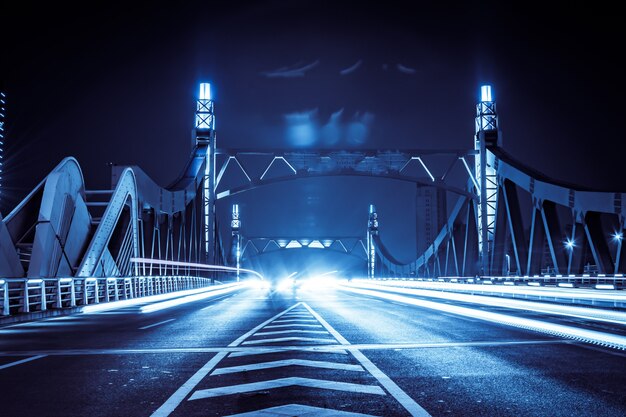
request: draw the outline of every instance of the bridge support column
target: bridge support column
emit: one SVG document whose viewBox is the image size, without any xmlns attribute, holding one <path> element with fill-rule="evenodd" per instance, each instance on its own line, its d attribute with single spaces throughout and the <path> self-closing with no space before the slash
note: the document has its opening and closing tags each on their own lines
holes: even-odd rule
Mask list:
<svg viewBox="0 0 626 417">
<path fill-rule="evenodd" d="M 210 83 L 201 83 L 200 88 L 199 100 L 197 100 L 194 135 L 196 145 L 206 145 L 206 150 L 205 169 L 202 187 L 203 205 L 204 217 L 203 215 L 204 243 L 205 261 L 209 264 L 213 264 L 215 260 L 216 243 L 215 226 L 215 148 L 216 144 L 214 102 L 211 98 L 210 87 Z"/>
<path fill-rule="evenodd" d="M 231 224 L 231 229 L 232 241 L 231 254 L 234 255 L 234 259 L 236 268 L 237 269 L 236 274 L 237 281 L 240 281 L 241 244 L 240 227 L 241 225 L 239 211 L 239 205 L 234 203 L 232 207 Z"/>
</svg>

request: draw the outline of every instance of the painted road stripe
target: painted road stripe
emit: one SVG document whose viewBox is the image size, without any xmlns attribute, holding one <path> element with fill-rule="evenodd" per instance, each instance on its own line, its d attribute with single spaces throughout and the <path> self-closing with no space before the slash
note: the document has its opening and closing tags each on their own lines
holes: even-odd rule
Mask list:
<svg viewBox="0 0 626 417">
<path fill-rule="evenodd" d="M 275 323 L 278 324 L 295 323 L 309 323 L 313 322 L 314 323 L 317 321 L 313 319 L 288 319 L 286 320 L 278 320 L 271 323 Z"/>
<path fill-rule="evenodd" d="M 241 344 L 246 345 L 250 345 L 261 344 L 282 342 L 301 341 L 320 343 L 336 343 L 336 340 L 330 339 L 317 338 L 309 337 L 285 337 L 281 338 L 277 338 L 256 340 L 246 341 Z"/>
<path fill-rule="evenodd" d="M 324 334 L 328 334 L 328 332 L 324 330 L 318 330 L 298 329 L 294 329 L 290 330 L 282 330 L 265 332 L 261 332 L 255 333 L 253 336 L 255 337 L 257 336 L 268 335 L 289 334 L 294 333 L 305 333 Z"/>
<path fill-rule="evenodd" d="M 224 351 L 219 353 L 209 361 L 186 382 L 160 407 L 152 415 L 152 417 L 162 417 L 169 416 L 187 396 L 198 384 L 203 378 L 207 376 L 222 359 L 228 355 L 228 351 Z M 301 303 L 298 303 L 272 317 L 244 334 L 227 346 L 234 347 L 238 346 L 247 338 L 268 324 L 280 317 L 284 314 L 301 305 Z"/>
<path fill-rule="evenodd" d="M 315 407 L 297 404 L 288 404 L 290 405 L 285 405 L 268 408 L 255 411 L 226 416 L 227 417 L 280 417 L 295 416 L 318 417 L 376 417 L 368 414 L 355 413 L 331 409 Z"/>
<path fill-rule="evenodd" d="M 366 357 L 358 350 L 351 350 L 351 352 L 364 368 L 374 376 L 383 386 L 412 416 L 425 417 L 430 417 L 430 414 L 416 402 Z M 343 345 L 349 345 L 349 342 L 318 314 L 311 309 L 306 303 L 301 304 L 309 310 L 314 317 Z"/>
<path fill-rule="evenodd" d="M 198 384 L 228 353 L 227 351 L 219 353 L 207 363 L 182 386 L 158 409 L 152 415 L 152 417 L 160 417 L 169 416 L 184 399 Z M 301 306 L 303 303 L 297 303 L 260 324 L 244 334 L 228 345 L 228 347 L 234 347 L 238 346 L 246 339 L 268 324 L 297 307 Z"/>
<path fill-rule="evenodd" d="M 318 324 L 282 324 L 280 325 L 269 325 L 264 327 L 264 329 L 285 328 L 299 327 L 316 328 L 320 328 L 324 327 Z"/>
<path fill-rule="evenodd" d="M 240 356 L 291 351 L 332 353 L 344 354 L 348 351 L 355 350 L 385 350 L 437 348 L 489 347 L 500 347 L 526 345 L 572 344 L 577 345 L 583 343 L 568 339 L 547 339 L 541 340 L 495 341 L 461 342 L 408 343 L 336 345 L 293 345 L 289 346 L 247 347 L 165 348 L 129 349 L 67 349 L 23 351 L 0 351 L 0 356 L 34 356 L 38 355 L 55 356 L 78 356 L 101 355 L 144 354 L 200 353 L 217 353 L 224 352 L 233 355 Z"/>
<path fill-rule="evenodd" d="M 271 348 L 246 348 L 249 350 L 243 350 L 230 353 L 229 357 L 239 357 L 255 355 L 275 353 L 284 352 L 300 352 L 304 351 L 306 352 L 323 353 L 342 354 L 346 355 L 349 353 L 345 350 L 331 349 L 326 349 L 326 347 L 318 346 L 309 346 L 305 349 L 297 347 L 284 348 L 280 347 L 275 349 Z M 310 348 L 315 348 L 314 351 L 308 349 Z"/>
<path fill-rule="evenodd" d="M 46 357 L 48 355 L 38 355 L 23 359 L 17 361 L 2 365 L 0 365 L 0 370 L 2 370 L 8 368 L 25 363 L 39 359 Z"/>
<path fill-rule="evenodd" d="M 333 390 L 348 392 L 382 395 L 387 395 L 379 386 L 366 385 L 333 381 L 296 377 L 289 377 L 272 380 L 222 387 L 199 390 L 192 395 L 189 401 L 248 392 L 260 391 L 279 388 L 296 386 Z"/>
<path fill-rule="evenodd" d="M 283 360 L 251 364 L 231 367 L 219 368 L 212 372 L 211 375 L 218 375 L 235 373 L 276 368 L 290 366 L 298 366 L 319 368 L 352 371 L 364 371 L 363 366 L 323 361 L 306 360 L 296 359 L 289 359 L 287 360 Z"/>
<path fill-rule="evenodd" d="M 175 320 L 177 320 L 173 318 L 171 319 L 170 319 L 159 322 L 139 328 L 139 330 L 143 330 L 158 326 L 162 324 L 164 324 Z"/>
</svg>

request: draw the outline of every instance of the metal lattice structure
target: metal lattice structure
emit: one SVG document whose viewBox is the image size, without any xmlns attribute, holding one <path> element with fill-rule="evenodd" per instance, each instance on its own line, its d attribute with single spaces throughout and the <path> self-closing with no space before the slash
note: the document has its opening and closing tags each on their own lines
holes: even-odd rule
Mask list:
<svg viewBox="0 0 626 417">
<path fill-rule="evenodd" d="M 74 158 L 66 158 L 5 218 L 0 217 L 0 277 L 32 280 L 193 275 L 185 267 L 164 263 L 132 263 L 133 258 L 215 264 L 232 264 L 238 272 L 243 258 L 295 247 L 329 249 L 364 258 L 368 277 L 392 276 L 435 277 L 447 275 L 463 276 L 606 275 L 621 276 L 626 268 L 622 242 L 625 215 L 624 193 L 594 191 L 552 180 L 516 161 L 502 149 L 496 105 L 489 88 L 483 88 L 481 99 L 477 106 L 473 148 L 464 150 L 288 150 L 220 149 L 216 147 L 214 104 L 208 84 L 202 84 L 196 107 L 193 148 L 190 158 L 180 177 L 168 187 L 159 187 L 137 166 L 113 166 L 113 187 L 109 190 L 91 190 L 86 187 L 79 164 Z M 215 201 L 261 186 L 299 179 L 337 175 L 384 178 L 437 188 L 456 197 L 456 202 L 447 213 L 447 221 L 425 251 L 408 263 L 397 260 L 383 244 L 384 224 L 374 207 L 370 207 L 367 232 L 363 237 L 246 237 L 240 233 L 241 222 L 237 205 L 232 210 L 230 244 L 223 244 L 215 216 Z M 227 186 L 224 180 L 234 169 L 244 180 L 240 184 Z M 438 168 L 430 162 L 433 156 L 447 161 Z"/>
</svg>

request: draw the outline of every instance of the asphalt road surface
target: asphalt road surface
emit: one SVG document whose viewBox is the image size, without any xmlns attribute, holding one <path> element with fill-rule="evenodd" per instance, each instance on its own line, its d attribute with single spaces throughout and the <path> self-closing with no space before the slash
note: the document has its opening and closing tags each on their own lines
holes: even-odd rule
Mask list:
<svg viewBox="0 0 626 417">
<path fill-rule="evenodd" d="M 554 337 L 525 330 L 333 289 L 301 289 L 282 292 L 245 288 L 223 297 L 198 301 L 150 313 L 142 313 L 138 307 L 91 314 L 81 314 L 1 327 L 0 332 L 0 416 L 309 416 L 626 416 L 626 355 L 621 351 Z M 616 325 L 614 331 L 621 333 L 625 330 Z"/>
</svg>

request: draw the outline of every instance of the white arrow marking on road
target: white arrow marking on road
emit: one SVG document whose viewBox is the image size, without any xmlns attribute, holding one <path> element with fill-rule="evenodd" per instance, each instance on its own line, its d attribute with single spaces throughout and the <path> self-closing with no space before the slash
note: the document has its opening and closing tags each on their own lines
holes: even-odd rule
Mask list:
<svg viewBox="0 0 626 417">
<path fill-rule="evenodd" d="M 295 386 L 343 391 L 381 395 L 387 395 L 379 386 L 357 384 L 317 379 L 294 377 L 289 377 L 272 380 L 244 384 L 200 390 L 196 391 L 190 398 L 189 401 L 194 400 L 256 391 Z"/>
<path fill-rule="evenodd" d="M 304 350 L 300 348 L 275 349 L 267 348 L 258 348 L 248 351 L 242 351 L 232 352 L 228 357 L 238 357 L 255 355 L 275 353 L 288 352 L 312 352 L 309 350 Z M 327 349 L 321 346 L 316 348 L 313 352 L 318 353 L 334 353 L 347 355 L 349 353 L 345 350 Z"/>
<path fill-rule="evenodd" d="M 244 345 L 248 345 L 270 343 L 282 342 L 293 341 L 303 341 L 323 343 L 336 343 L 336 340 L 330 339 L 317 338 L 303 337 L 285 337 L 283 338 L 279 338 L 256 340 L 248 341 L 241 343 Z"/>
<path fill-rule="evenodd" d="M 253 336 L 272 335 L 282 334 L 297 333 L 304 333 L 325 334 L 330 334 L 326 331 L 322 330 L 317 330 L 297 329 L 294 329 L 290 330 L 283 330 L 264 332 L 259 332 L 254 334 Z"/>
<path fill-rule="evenodd" d="M 231 367 L 219 368 L 212 372 L 211 375 L 218 375 L 235 373 L 276 368 L 290 366 L 299 366 L 319 368 L 361 372 L 364 371 L 363 366 L 323 361 L 306 360 L 296 359 L 289 359 L 287 360 L 283 360 L 259 363 Z"/>
<path fill-rule="evenodd" d="M 355 413 L 331 409 L 314 407 L 310 406 L 295 404 L 290 404 L 288 405 L 278 406 L 255 411 L 226 416 L 227 417 L 278 417 L 295 416 L 318 417 L 376 417 L 368 414 Z"/>
<path fill-rule="evenodd" d="M 324 326 L 317 324 L 282 324 L 280 325 L 269 325 L 264 327 L 264 329 L 282 328 L 291 327 L 298 327 L 317 328 L 321 328 Z"/>
</svg>

